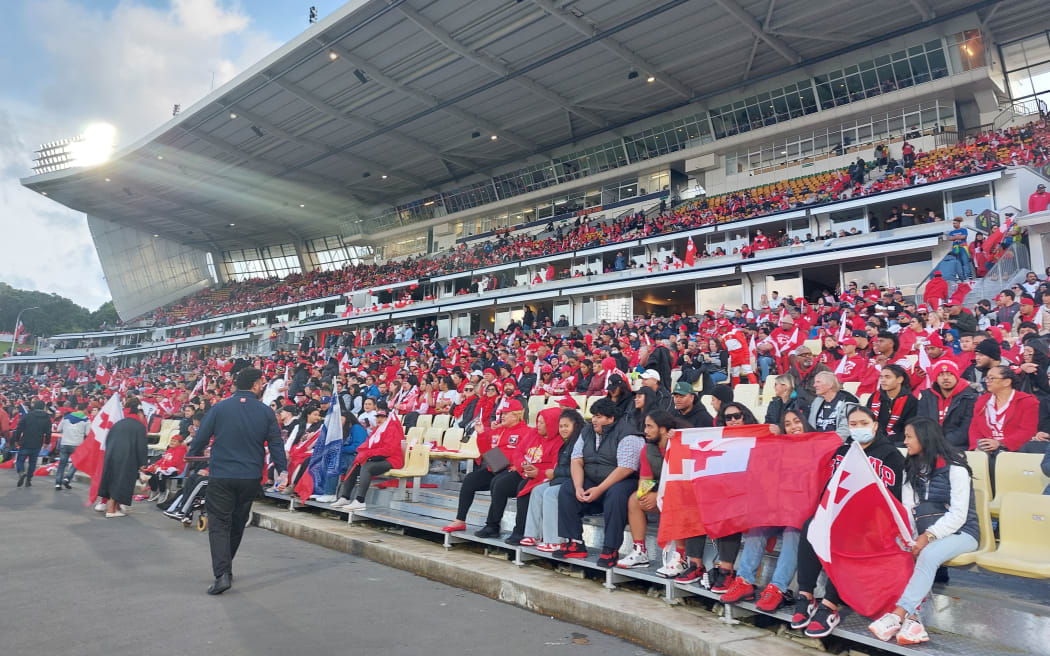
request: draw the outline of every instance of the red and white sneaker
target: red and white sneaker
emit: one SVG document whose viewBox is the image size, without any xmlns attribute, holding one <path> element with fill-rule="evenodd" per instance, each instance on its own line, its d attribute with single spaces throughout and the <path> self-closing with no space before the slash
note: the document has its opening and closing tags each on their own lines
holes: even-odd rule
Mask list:
<svg viewBox="0 0 1050 656">
<path fill-rule="evenodd" d="M 810 600 L 799 592 L 790 626 L 793 629 L 802 629 L 808 626 L 817 610 L 817 604 L 815 600 Z"/>
<path fill-rule="evenodd" d="M 835 611 L 823 604 L 819 604 L 810 622 L 804 631 L 804 636 L 812 638 L 822 638 L 831 634 L 840 622 L 840 617 L 837 611 Z"/>
<path fill-rule="evenodd" d="M 902 622 L 899 616 L 893 613 L 887 613 L 876 620 L 869 624 L 868 628 L 875 637 L 883 641 L 888 641 L 899 633 L 902 627 Z"/>
<path fill-rule="evenodd" d="M 911 645 L 918 644 L 929 641 L 929 635 L 920 621 L 916 618 L 909 617 L 905 619 L 900 630 L 896 635 L 898 645 Z"/>
<path fill-rule="evenodd" d="M 784 597 L 782 592 L 774 585 L 770 583 L 767 585 L 759 596 L 756 606 L 759 610 L 766 612 L 774 612 L 782 605 Z"/>
<path fill-rule="evenodd" d="M 531 537 L 524 537 L 520 540 L 519 545 L 525 547 L 534 547 L 537 545 L 537 541 Z"/>
<path fill-rule="evenodd" d="M 711 591 L 718 594 L 722 594 L 728 591 L 735 581 L 735 572 L 724 570 L 717 567 L 709 573 L 711 584 Z"/>
<path fill-rule="evenodd" d="M 587 557 L 588 553 L 586 545 L 582 542 L 570 540 L 560 546 L 557 550 L 553 552 L 553 556 L 560 558 L 567 558 L 582 559 Z M 607 565 L 611 568 L 612 564 Z"/>
<path fill-rule="evenodd" d="M 741 601 L 753 601 L 756 595 L 754 586 L 748 583 L 741 578 L 737 577 L 733 581 L 732 585 L 722 594 L 721 601 L 725 603 L 735 603 Z"/>
<path fill-rule="evenodd" d="M 558 543 L 541 543 L 536 546 L 536 550 L 546 553 L 553 553 L 562 548 L 562 544 Z"/>
</svg>

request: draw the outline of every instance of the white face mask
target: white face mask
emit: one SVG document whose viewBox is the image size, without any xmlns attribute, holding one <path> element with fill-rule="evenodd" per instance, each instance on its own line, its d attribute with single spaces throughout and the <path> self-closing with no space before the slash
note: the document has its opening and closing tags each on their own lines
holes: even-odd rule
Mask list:
<svg viewBox="0 0 1050 656">
<path fill-rule="evenodd" d="M 855 428 L 850 428 L 850 435 L 853 440 L 861 444 L 869 444 L 875 437 L 873 427 L 857 427 Z"/>
</svg>

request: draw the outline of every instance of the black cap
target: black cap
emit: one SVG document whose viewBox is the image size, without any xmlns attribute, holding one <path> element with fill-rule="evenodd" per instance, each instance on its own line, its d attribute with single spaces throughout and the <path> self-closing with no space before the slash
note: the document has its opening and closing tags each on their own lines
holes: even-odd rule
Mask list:
<svg viewBox="0 0 1050 656">
<path fill-rule="evenodd" d="M 856 338 L 857 337 L 862 337 L 867 339 L 868 337 L 867 332 L 864 330 L 853 330 L 852 333 L 852 337 Z"/>
</svg>

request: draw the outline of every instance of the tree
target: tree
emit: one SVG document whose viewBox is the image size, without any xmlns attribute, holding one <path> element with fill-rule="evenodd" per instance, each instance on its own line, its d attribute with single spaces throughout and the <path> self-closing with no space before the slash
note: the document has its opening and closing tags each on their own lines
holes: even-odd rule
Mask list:
<svg viewBox="0 0 1050 656">
<path fill-rule="evenodd" d="M 58 294 L 18 289 L 0 281 L 0 332 L 12 331 L 19 311 L 32 307 L 40 308 L 23 313 L 21 320 L 27 331 L 34 335 L 45 337 L 61 333 L 97 330 L 103 321 L 108 321 L 110 326 L 115 325 L 117 316 L 110 301 L 93 312 Z"/>
</svg>

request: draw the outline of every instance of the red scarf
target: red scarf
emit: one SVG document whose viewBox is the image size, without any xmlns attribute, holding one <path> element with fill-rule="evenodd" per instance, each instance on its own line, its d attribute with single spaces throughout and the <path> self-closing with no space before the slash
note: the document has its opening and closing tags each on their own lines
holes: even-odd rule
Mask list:
<svg viewBox="0 0 1050 656">
<path fill-rule="evenodd" d="M 894 429 L 896 424 L 899 420 L 908 396 L 902 390 L 898 397 L 894 399 L 889 420 L 886 429 L 887 434 L 892 435 L 896 434 Z M 873 397 L 872 402 L 871 409 L 873 413 L 878 419 L 880 411 L 882 393 L 881 391 Z"/>
</svg>

